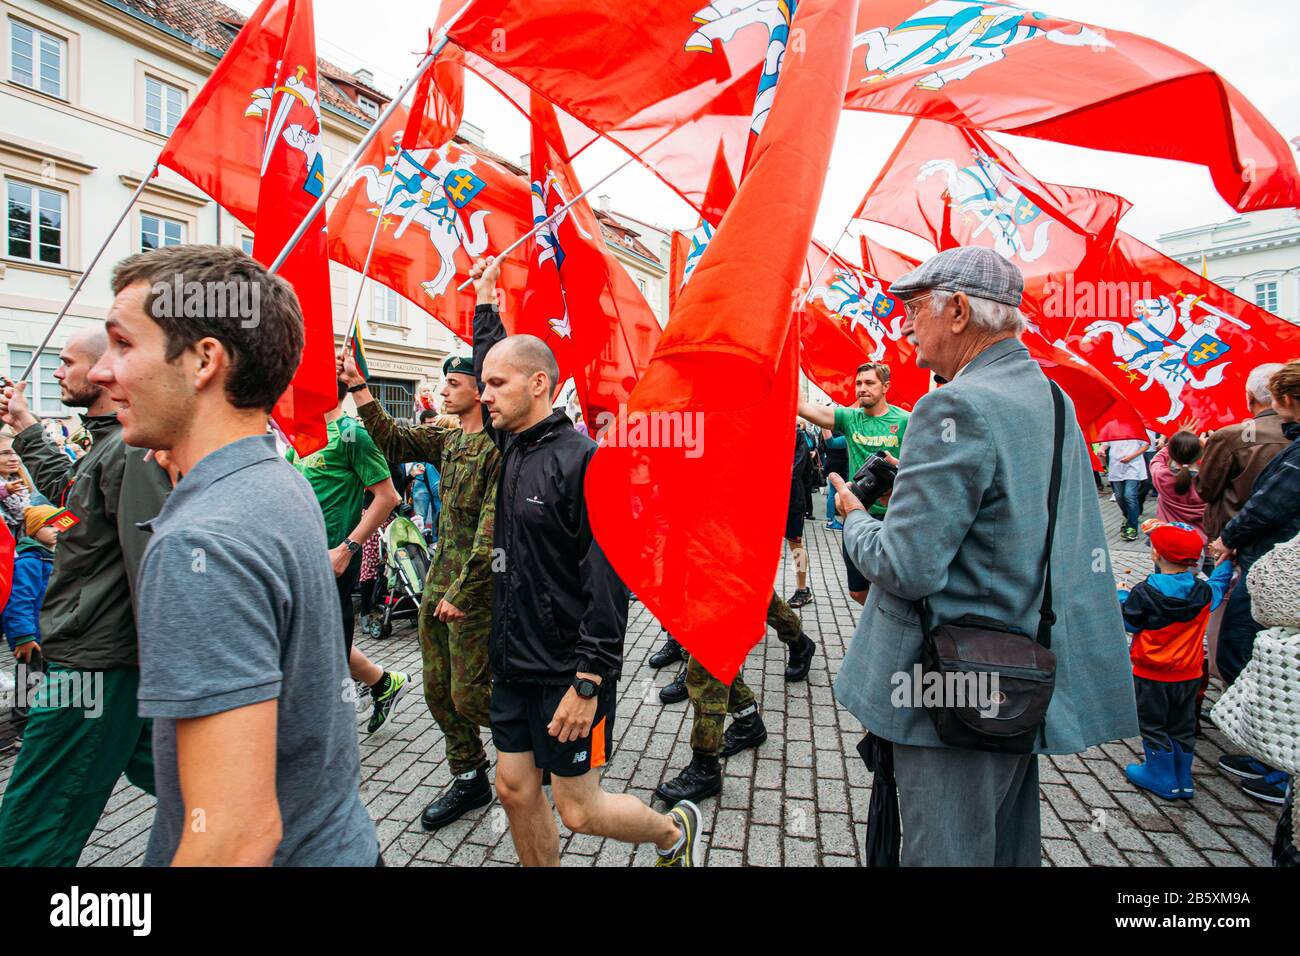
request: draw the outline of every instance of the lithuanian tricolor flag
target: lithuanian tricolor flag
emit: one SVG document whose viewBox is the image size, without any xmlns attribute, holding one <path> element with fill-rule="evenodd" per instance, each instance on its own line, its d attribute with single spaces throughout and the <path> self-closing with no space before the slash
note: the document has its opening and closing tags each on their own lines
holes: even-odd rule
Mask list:
<svg viewBox="0 0 1300 956">
<path fill-rule="evenodd" d="M 359 322 L 353 332 L 351 348 L 353 359 L 359 373 L 363 378 L 368 380 L 370 376 L 364 343 L 362 337 Z"/>
</svg>

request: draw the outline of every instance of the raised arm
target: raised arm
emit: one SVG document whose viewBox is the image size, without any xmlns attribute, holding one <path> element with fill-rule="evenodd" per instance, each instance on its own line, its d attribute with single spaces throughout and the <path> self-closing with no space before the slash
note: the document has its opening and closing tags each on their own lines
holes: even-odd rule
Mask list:
<svg viewBox="0 0 1300 956">
<path fill-rule="evenodd" d="M 476 294 L 476 305 L 473 320 L 473 357 L 475 377 L 481 394 L 483 390 L 483 370 L 487 354 L 494 345 L 507 337 L 498 309 L 496 283 L 500 270 L 500 264 L 494 260 L 478 259 L 471 268 L 470 276 L 474 283 Z M 505 436 L 498 434 L 492 424 L 488 408 L 483 405 L 482 412 L 483 428 L 498 447 L 503 447 Z"/>
<path fill-rule="evenodd" d="M 824 429 L 833 431 L 835 423 L 835 407 L 818 405 L 801 399 L 798 404 L 797 414 L 802 418 L 811 423 Z"/>
</svg>

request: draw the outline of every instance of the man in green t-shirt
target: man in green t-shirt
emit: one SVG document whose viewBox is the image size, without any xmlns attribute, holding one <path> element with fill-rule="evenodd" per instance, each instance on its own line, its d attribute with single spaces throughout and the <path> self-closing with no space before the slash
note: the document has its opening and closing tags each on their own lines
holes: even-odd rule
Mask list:
<svg viewBox="0 0 1300 956">
<path fill-rule="evenodd" d="M 844 479 L 849 481 L 873 452 L 882 451 L 890 463 L 896 467 L 909 416 L 907 412 L 889 404 L 886 400 L 890 382 L 890 370 L 886 363 L 868 362 L 858 367 L 855 380 L 855 391 L 859 404 L 857 408 L 817 405 L 804 401 L 799 402 L 798 413 L 801 418 L 846 438 L 849 467 Z M 869 583 L 845 553 L 844 558 L 850 595 L 860 604 L 865 604 Z M 878 503 L 870 507 L 870 513 L 878 518 L 885 516 L 886 504 Z"/>
<path fill-rule="evenodd" d="M 360 578 L 362 546 L 400 502 L 387 461 L 359 421 L 343 412 L 342 403 L 348 388 L 341 380 L 338 387 L 339 404 L 327 417 L 327 446 L 301 459 L 290 446 L 284 456 L 308 481 L 322 509 L 331 564 L 337 581 L 344 640 L 351 676 L 369 687 L 374 709 L 366 731 L 373 734 L 385 721 L 399 699 L 411 687 L 408 674 L 386 671 L 353 646 L 354 616 L 352 596 Z M 370 506 L 364 507 L 364 495 L 368 491 L 373 495 Z"/>
</svg>

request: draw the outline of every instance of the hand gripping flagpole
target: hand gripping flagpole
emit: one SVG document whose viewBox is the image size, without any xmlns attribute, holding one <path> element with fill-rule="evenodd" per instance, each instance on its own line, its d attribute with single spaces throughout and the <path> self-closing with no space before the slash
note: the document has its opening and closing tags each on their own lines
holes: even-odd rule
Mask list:
<svg viewBox="0 0 1300 956">
<path fill-rule="evenodd" d="M 33 354 L 19 381 L 27 380 L 39 360 L 40 356 L 50 341 L 54 333 L 70 309 L 76 297 L 136 202 L 158 170 L 158 164 L 156 160 L 152 167 L 142 178 L 129 201 L 77 280 L 60 310 L 55 317 L 44 338 Z"/>
<path fill-rule="evenodd" d="M 637 157 L 633 155 L 628 157 L 625 161 L 606 174 L 600 179 L 583 190 L 571 200 L 559 207 L 544 219 L 534 225 L 532 229 L 520 237 L 490 261 L 490 266 L 502 262 L 510 253 L 585 197 L 594 189 L 598 188 L 620 171 L 635 161 Z M 467 279 L 457 287 L 457 291 L 463 291 L 469 288 L 473 280 Z"/>
<path fill-rule="evenodd" d="M 348 175 L 384 125 L 400 105 L 402 101 L 432 65 L 439 54 L 449 41 L 445 31 L 438 39 L 434 47 L 424 58 L 406 84 L 392 99 L 354 149 L 338 173 L 323 189 L 321 194 L 269 267 L 268 272 L 276 273 L 311 226 L 337 188 Z"/>
</svg>

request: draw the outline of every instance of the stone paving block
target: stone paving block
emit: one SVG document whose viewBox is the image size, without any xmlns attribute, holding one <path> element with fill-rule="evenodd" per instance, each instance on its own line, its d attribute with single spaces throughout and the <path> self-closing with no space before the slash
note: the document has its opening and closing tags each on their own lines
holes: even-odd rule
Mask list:
<svg viewBox="0 0 1300 956">
<path fill-rule="evenodd" d="M 1171 864 L 1177 866 L 1203 866 L 1207 864 L 1205 858 L 1193 848 L 1186 838 L 1176 833 L 1169 833 L 1151 832 L 1146 835 Z"/>
<path fill-rule="evenodd" d="M 749 828 L 748 842 L 746 847 L 745 862 L 750 865 L 767 866 L 781 866 L 781 831 L 779 827 L 756 824 L 752 824 Z"/>
<path fill-rule="evenodd" d="M 1043 839 L 1044 850 L 1055 866 L 1087 866 L 1088 862 L 1078 844 L 1070 840 L 1056 839 Z"/>
</svg>

